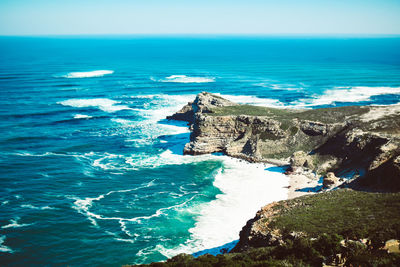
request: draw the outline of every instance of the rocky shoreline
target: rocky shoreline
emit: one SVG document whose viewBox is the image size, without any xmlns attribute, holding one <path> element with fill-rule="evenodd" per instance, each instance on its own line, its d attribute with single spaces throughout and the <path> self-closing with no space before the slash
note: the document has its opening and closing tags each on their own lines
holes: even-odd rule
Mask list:
<svg viewBox="0 0 400 267">
<path fill-rule="evenodd" d="M 278 165 L 289 165 L 288 174 L 296 177 L 300 175 L 308 177 L 312 182 L 320 176 L 326 177 L 325 188 L 330 188 L 338 186 L 344 181 L 346 187 L 377 191 L 400 191 L 400 105 L 384 106 L 358 106 L 331 108 L 324 108 L 311 110 L 289 109 L 278 109 L 236 104 L 215 94 L 203 92 L 168 119 L 187 121 L 192 131 L 190 141 L 184 148 L 184 154 L 196 155 L 221 152 L 229 156 L 243 159 L 252 162 L 263 162 Z"/>
<path fill-rule="evenodd" d="M 197 97 L 168 119 L 187 121 L 191 131 L 190 142 L 184 146 L 184 154 L 197 155 L 218 152 L 252 162 L 262 162 L 287 167 L 286 173 L 290 178 L 288 189 L 288 200 L 312 193 L 323 192 L 338 188 L 349 188 L 366 191 L 395 192 L 400 191 L 400 126 L 400 106 L 360 106 L 318 109 L 314 110 L 276 109 L 237 104 L 212 93 L 202 92 Z M 244 240 L 261 239 L 275 240 L 271 231 L 267 231 L 260 236 L 258 229 L 266 226 L 262 218 L 273 217 L 269 212 L 276 203 L 271 203 L 261 209 L 254 218 L 249 221 L 242 231 L 240 241 L 233 251 L 240 251 Z M 319 177 L 323 177 L 322 186 Z"/>
<path fill-rule="evenodd" d="M 278 109 L 237 104 L 213 94 L 203 92 L 168 119 L 186 121 L 191 130 L 190 142 L 184 146 L 183 154 L 196 155 L 218 152 L 252 162 L 271 163 L 285 168 L 290 180 L 287 200 L 267 204 L 241 229 L 239 241 L 230 253 L 217 256 L 203 255 L 196 259 L 192 255 L 180 254 L 159 265 L 164 266 L 229 266 L 233 264 L 240 266 L 299 266 L 321 266 L 325 264 L 339 266 L 373 262 L 400 263 L 400 255 L 390 255 L 385 245 L 393 238 L 398 247 L 400 236 L 399 212 L 400 208 L 400 116 L 400 105 L 384 106 L 359 106 L 317 109 L 313 110 L 287 109 Z M 304 195 L 318 193 L 310 196 Z"/>
</svg>

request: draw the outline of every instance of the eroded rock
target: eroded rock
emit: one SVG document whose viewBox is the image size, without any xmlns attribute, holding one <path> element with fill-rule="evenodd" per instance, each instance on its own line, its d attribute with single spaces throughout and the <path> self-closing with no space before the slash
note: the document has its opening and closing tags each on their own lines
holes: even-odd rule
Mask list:
<svg viewBox="0 0 400 267">
<path fill-rule="evenodd" d="M 333 172 L 329 172 L 324 176 L 323 181 L 323 188 L 325 188 L 327 189 L 335 187 L 339 182 L 339 178 L 337 178 Z"/>
</svg>

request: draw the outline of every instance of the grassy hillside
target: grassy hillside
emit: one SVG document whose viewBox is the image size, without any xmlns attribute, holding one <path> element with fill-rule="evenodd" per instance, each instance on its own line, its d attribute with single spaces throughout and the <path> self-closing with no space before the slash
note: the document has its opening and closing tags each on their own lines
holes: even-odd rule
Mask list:
<svg viewBox="0 0 400 267">
<path fill-rule="evenodd" d="M 275 246 L 252 248 L 239 253 L 229 253 L 216 256 L 204 255 L 197 258 L 183 254 L 174 257 L 163 263 L 155 263 L 141 266 L 322 266 L 323 263 L 352 265 L 357 266 L 400 266 L 400 255 L 396 253 L 389 253 L 382 249 L 387 239 L 400 239 L 400 193 L 370 193 L 347 190 L 338 190 L 280 202 L 272 208 L 280 212 L 272 218 L 262 219 L 270 231 L 278 229 L 282 235 L 282 244 Z M 361 238 L 368 238 L 372 241 L 367 245 L 357 241 L 347 241 L 344 246 L 342 240 L 347 239 L 354 240 Z M 304 234 L 297 237 L 290 236 L 291 231 L 301 232 Z"/>
<path fill-rule="evenodd" d="M 392 229 L 400 228 L 400 193 L 371 193 L 348 190 L 337 190 L 328 192 L 323 194 L 311 195 L 282 202 L 273 208 L 280 210 L 280 215 L 272 220 L 269 224 L 271 228 L 284 229 L 287 231 L 301 231 L 310 236 L 318 236 L 324 233 L 336 233 L 352 239 L 370 237 L 371 234 L 381 231 L 390 233 Z"/>
<path fill-rule="evenodd" d="M 324 108 L 308 110 L 290 109 L 284 109 L 272 108 L 248 105 L 239 105 L 237 106 L 230 106 L 214 108 L 212 113 L 207 114 L 213 116 L 241 115 L 260 116 L 268 116 L 275 119 L 280 120 L 290 120 L 294 119 L 318 121 L 324 123 L 331 123 L 342 122 L 346 117 L 362 115 L 370 110 L 369 107 L 363 106 L 351 106 L 331 108 Z"/>
</svg>

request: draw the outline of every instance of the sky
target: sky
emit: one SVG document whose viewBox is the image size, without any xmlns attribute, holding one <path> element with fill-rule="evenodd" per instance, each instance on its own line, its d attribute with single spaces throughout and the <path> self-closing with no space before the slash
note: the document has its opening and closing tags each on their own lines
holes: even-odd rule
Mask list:
<svg viewBox="0 0 400 267">
<path fill-rule="evenodd" d="M 359 34 L 363 35 L 376 34 L 400 34 L 400 0 L 240 0 L 136 0 L 0 0 L 0 35 L 47 35 L 118 34 L 267 34 Z"/>
</svg>

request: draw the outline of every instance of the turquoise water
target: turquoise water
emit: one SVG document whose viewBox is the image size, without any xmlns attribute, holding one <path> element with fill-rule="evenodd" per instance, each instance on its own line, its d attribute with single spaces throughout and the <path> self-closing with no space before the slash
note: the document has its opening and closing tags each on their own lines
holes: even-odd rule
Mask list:
<svg viewBox="0 0 400 267">
<path fill-rule="evenodd" d="M 73 266 L 114 266 L 163 260 L 180 252 L 190 253 L 223 245 L 237 239 L 240 228 L 265 203 L 286 198 L 287 177 L 263 165 L 251 164 L 217 155 L 182 156 L 182 150 L 189 137 L 188 129 L 181 123 L 164 121 L 165 116 L 172 114 L 202 90 L 217 93 L 236 102 L 279 107 L 286 106 L 312 108 L 356 104 L 397 104 L 400 100 L 400 38 L 274 38 L 250 37 L 205 37 L 199 38 L 163 37 L 21 38 L 1 37 L 0 45 L 0 266 L 66 265 Z"/>
</svg>

